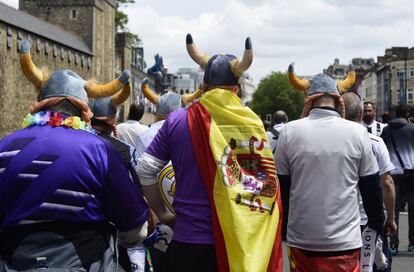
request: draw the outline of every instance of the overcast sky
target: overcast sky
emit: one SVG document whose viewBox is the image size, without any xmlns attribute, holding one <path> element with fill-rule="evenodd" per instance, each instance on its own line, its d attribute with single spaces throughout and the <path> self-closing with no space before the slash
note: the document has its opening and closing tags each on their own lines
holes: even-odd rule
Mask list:
<svg viewBox="0 0 414 272">
<path fill-rule="evenodd" d="M 206 1 L 192 0 L 137 0 L 123 10 L 129 15 L 129 30 L 138 34 L 143 40 L 146 62 L 149 68 L 154 64 L 153 56 L 158 52 L 171 73 L 182 67 L 198 67 L 187 54 L 185 46 L 185 37 L 187 33 L 192 33 L 195 42 L 201 50 L 212 55 L 219 53 L 228 53 L 242 57 L 245 37 L 250 36 L 253 44 L 254 56 L 253 64 L 248 72 L 257 83 L 272 71 L 285 71 L 290 62 L 295 62 L 297 74 L 312 75 L 319 73 L 337 58 L 343 63 L 348 64 L 353 57 L 375 58 L 384 54 L 385 49 L 394 46 L 414 47 L 414 0 L 210 0 Z"/>
<path fill-rule="evenodd" d="M 153 56 L 157 53 L 163 56 L 164 62 L 172 73 L 179 67 L 197 67 L 185 50 L 185 35 L 191 33 L 199 49 L 209 54 L 228 53 L 242 57 L 245 38 L 249 36 L 253 40 L 254 60 L 249 72 L 257 83 L 272 71 L 285 71 L 290 62 L 295 62 L 298 74 L 313 75 L 319 73 L 337 58 L 343 63 L 348 64 L 353 57 L 371 57 L 375 59 L 379 55 L 383 55 L 386 48 L 393 46 L 414 46 L 414 1 L 410 0 L 244 0 L 212 0 L 206 1 L 184 0 L 136 0 L 135 4 L 127 7 L 125 11 L 129 16 L 129 29 L 133 32 L 138 33 L 143 40 L 146 62 L 149 67 L 154 64 Z"/>
</svg>

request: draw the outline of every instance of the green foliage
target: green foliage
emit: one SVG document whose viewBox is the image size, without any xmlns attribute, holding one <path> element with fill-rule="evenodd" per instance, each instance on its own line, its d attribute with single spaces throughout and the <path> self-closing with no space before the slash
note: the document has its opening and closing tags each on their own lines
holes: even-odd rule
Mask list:
<svg viewBox="0 0 414 272">
<path fill-rule="evenodd" d="M 117 10 L 115 14 L 115 21 L 116 27 L 118 32 L 123 32 L 127 31 L 127 26 L 126 28 L 128 21 L 128 16 L 124 12 Z"/>
<path fill-rule="evenodd" d="M 140 37 L 138 37 L 140 36 L 134 33 L 128 32 L 127 33 L 127 34 L 131 40 L 131 46 L 133 47 L 137 47 L 142 46 L 142 41 Z"/>
<path fill-rule="evenodd" d="M 130 32 L 127 26 L 129 20 L 128 19 L 128 15 L 120 10 L 121 7 L 125 7 L 129 4 L 134 4 L 136 0 L 116 0 L 116 5 L 117 9 L 115 15 L 115 21 L 117 32 L 122 32 L 127 34 L 131 40 L 131 44 L 133 47 L 137 47 L 142 46 L 142 39 L 137 34 Z"/>
<path fill-rule="evenodd" d="M 252 100 L 249 105 L 249 106 L 254 112 L 262 117 L 264 120 L 267 114 L 272 114 L 278 110 L 284 110 L 288 115 L 290 121 L 300 117 L 304 106 L 304 97 L 303 93 L 296 90 L 290 84 L 286 73 L 278 72 L 273 72 L 261 80 L 257 89 L 253 96 Z"/>
<path fill-rule="evenodd" d="M 115 21 L 116 27 L 118 32 L 128 32 L 127 23 L 128 25 L 128 15 L 121 11 L 120 9 L 121 7 L 125 7 L 129 4 L 131 4 L 135 3 L 135 0 L 116 0 L 116 5 L 117 9 L 115 15 Z"/>
</svg>

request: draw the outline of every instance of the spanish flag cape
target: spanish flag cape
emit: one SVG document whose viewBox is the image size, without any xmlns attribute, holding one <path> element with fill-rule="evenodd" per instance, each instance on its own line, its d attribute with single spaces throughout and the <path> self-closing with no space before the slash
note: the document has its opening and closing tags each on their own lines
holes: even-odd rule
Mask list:
<svg viewBox="0 0 414 272">
<path fill-rule="evenodd" d="M 211 202 L 213 228 L 215 243 L 218 271 L 261 271 L 282 271 L 281 211 L 281 201 L 273 157 L 261 119 L 247 107 L 242 106 L 239 98 L 230 91 L 222 89 L 214 89 L 205 93 L 200 101 L 190 106 L 188 113 L 188 121 L 193 147 L 201 174 Z"/>
</svg>

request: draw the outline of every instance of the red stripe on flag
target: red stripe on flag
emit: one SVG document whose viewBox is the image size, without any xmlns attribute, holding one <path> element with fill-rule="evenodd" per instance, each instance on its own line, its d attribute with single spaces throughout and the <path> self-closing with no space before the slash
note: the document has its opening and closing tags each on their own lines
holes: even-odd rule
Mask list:
<svg viewBox="0 0 414 272">
<path fill-rule="evenodd" d="M 267 161 L 273 164 L 274 164 L 274 159 L 270 157 L 263 157 L 261 158 L 263 161 Z"/>
<path fill-rule="evenodd" d="M 262 164 L 262 166 L 261 164 L 262 168 L 276 170 L 276 167 L 273 165 Z"/>
<path fill-rule="evenodd" d="M 277 198 L 277 205 L 279 209 L 279 215 L 282 220 L 279 220 L 278 231 L 277 229 L 276 237 L 273 248 L 269 263 L 267 269 L 268 272 L 279 272 L 283 271 L 282 242 L 282 221 L 284 220 L 282 217 L 283 213 L 282 208 L 281 196 L 280 191 L 280 186 L 278 187 Z"/>
<path fill-rule="evenodd" d="M 209 113 L 201 103 L 197 102 L 189 107 L 188 114 L 188 125 L 192 141 L 192 145 L 197 161 L 198 166 L 206 189 L 209 196 L 211 207 L 211 211 L 213 230 L 215 240 L 216 262 L 217 260 L 218 271 L 222 272 L 226 271 L 230 271 L 224 239 L 218 218 L 217 212 L 214 203 L 213 192 L 216 170 L 217 170 L 216 165 L 210 146 L 209 139 L 210 135 L 211 117 Z"/>
</svg>

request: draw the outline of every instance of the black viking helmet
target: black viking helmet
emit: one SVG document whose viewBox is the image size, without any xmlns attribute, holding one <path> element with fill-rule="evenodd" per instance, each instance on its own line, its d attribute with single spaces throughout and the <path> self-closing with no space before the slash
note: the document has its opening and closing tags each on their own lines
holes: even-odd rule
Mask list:
<svg viewBox="0 0 414 272">
<path fill-rule="evenodd" d="M 187 34 L 186 40 L 187 50 L 192 59 L 203 69 L 205 70 L 204 77 L 204 83 L 212 86 L 216 86 L 225 85 L 223 86 L 236 85 L 239 83 L 239 79 L 242 75 L 251 65 L 253 58 L 252 46 L 250 38 L 247 38 L 245 42 L 245 50 L 241 62 L 236 56 L 228 54 L 218 54 L 211 57 L 204 53 L 200 52 L 194 43 L 191 34 Z"/>
</svg>

